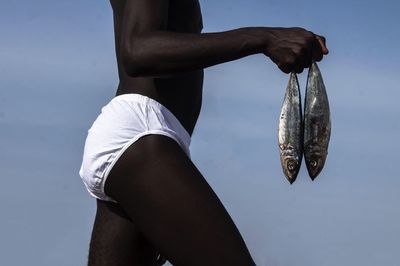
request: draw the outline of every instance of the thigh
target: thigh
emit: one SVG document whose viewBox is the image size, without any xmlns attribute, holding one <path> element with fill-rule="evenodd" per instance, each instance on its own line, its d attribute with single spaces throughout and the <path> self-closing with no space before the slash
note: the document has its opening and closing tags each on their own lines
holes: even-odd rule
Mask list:
<svg viewBox="0 0 400 266">
<path fill-rule="evenodd" d="M 159 135 L 149 135 L 142 138 L 127 149 L 115 165 L 108 178 L 105 187 L 106 193 L 117 201 L 148 240 L 175 266 L 220 265 L 242 266 L 255 265 L 240 233 L 226 210 L 216 195 L 202 175 L 176 142 L 170 138 Z"/>
<path fill-rule="evenodd" d="M 156 265 L 155 263 L 158 252 L 152 244 L 148 242 L 144 236 L 136 227 L 118 204 L 97 200 L 97 209 L 95 221 L 93 228 L 90 245 L 88 263 L 89 266 L 107 266 L 111 265 L 116 266 L 139 265 Z"/>
</svg>

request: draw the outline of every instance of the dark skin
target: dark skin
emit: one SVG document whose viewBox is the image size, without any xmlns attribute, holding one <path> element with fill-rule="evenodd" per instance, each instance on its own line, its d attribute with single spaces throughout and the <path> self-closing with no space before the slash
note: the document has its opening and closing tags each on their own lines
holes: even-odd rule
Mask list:
<svg viewBox="0 0 400 266">
<path fill-rule="evenodd" d="M 255 265 L 240 233 L 221 202 L 200 172 L 175 141 L 167 137 L 159 135 L 148 135 L 138 140 L 127 149 L 112 169 L 105 185 L 105 193 L 115 199 L 118 204 L 97 200 L 97 212 L 90 245 L 88 265 L 162 265 L 167 258 L 173 265 L 193 266 L 199 265 Z M 202 33 L 202 17 L 199 2 L 194 0 L 110 0 L 113 9 L 116 51 L 120 81 L 116 95 L 138 93 L 154 99 L 168 108 L 178 119 L 191 136 L 201 109 L 203 77 L 203 68 L 237 59 L 254 54 L 263 54 L 268 57 L 285 73 L 295 72 L 300 73 L 311 64 L 312 60 L 319 61 L 328 53 L 324 38 L 302 28 L 247 27 L 218 33 Z"/>
</svg>

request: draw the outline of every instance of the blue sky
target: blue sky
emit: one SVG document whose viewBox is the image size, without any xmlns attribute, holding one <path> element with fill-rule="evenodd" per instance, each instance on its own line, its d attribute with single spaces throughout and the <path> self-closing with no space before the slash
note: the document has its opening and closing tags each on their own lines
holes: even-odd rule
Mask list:
<svg viewBox="0 0 400 266">
<path fill-rule="evenodd" d="M 399 5 L 397 1 L 294 1 L 222 0 L 201 2 L 205 32 L 213 32 L 248 26 L 301 26 L 325 36 L 331 53 L 319 64 L 329 96 L 332 116 L 332 136 L 327 163 L 321 175 L 313 182 L 308 178 L 304 165 L 296 182 L 291 187 L 282 174 L 277 143 L 278 116 L 288 78 L 265 56 L 257 55 L 206 69 L 203 106 L 192 140 L 192 159 L 221 199 L 241 232 L 257 265 L 295 266 L 374 265 L 399 266 L 400 211 L 397 204 L 400 200 L 400 183 L 397 165 L 399 148 L 400 120 L 398 73 L 400 31 L 398 15 Z M 1 1 L 0 18 L 0 174 L 0 208 L 2 212 L 0 224 L 0 265 L 84 265 L 95 211 L 95 202 L 86 192 L 78 174 L 86 132 L 104 104 L 113 97 L 117 83 L 113 38 L 111 10 L 107 1 L 22 1 Z M 298 76 L 304 93 L 306 73 Z"/>
</svg>

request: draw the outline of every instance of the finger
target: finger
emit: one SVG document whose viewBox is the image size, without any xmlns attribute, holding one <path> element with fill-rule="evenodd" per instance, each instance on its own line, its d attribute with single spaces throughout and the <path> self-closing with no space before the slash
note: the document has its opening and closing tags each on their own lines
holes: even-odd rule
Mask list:
<svg viewBox="0 0 400 266">
<path fill-rule="evenodd" d="M 312 52 L 312 44 L 310 47 L 310 45 L 302 48 L 298 54 L 297 57 L 293 66 L 294 71 L 297 73 L 301 73 L 304 69 L 304 68 L 308 68 L 311 64 L 313 55 Z"/>
<path fill-rule="evenodd" d="M 325 37 L 317 35 L 315 35 L 317 40 L 318 40 L 319 43 L 322 50 L 323 54 L 328 54 L 329 52 L 329 51 L 326 46 L 326 41 Z"/>
<path fill-rule="evenodd" d="M 292 67 L 293 71 L 298 74 L 302 73 L 304 69 L 307 64 L 308 61 L 311 61 L 306 55 L 305 53 L 303 56 L 297 58 L 296 62 Z"/>
<path fill-rule="evenodd" d="M 287 74 L 291 73 L 290 72 L 290 69 L 289 69 L 287 64 L 284 63 L 282 59 L 278 58 L 270 57 L 270 58 L 278 67 L 281 71 Z"/>
<path fill-rule="evenodd" d="M 312 56 L 309 56 L 304 65 L 304 68 L 309 68 L 311 66 L 313 58 Z"/>
<path fill-rule="evenodd" d="M 319 61 L 321 61 L 323 57 L 323 53 L 322 48 L 319 42 L 317 36 L 314 43 L 314 44 L 312 48 L 312 59 L 318 62 Z"/>
<path fill-rule="evenodd" d="M 282 63 L 278 64 L 277 65 L 281 71 L 282 71 L 287 74 L 288 74 L 292 71 L 292 67 L 291 69 L 290 66 L 286 64 L 280 64 Z"/>
<path fill-rule="evenodd" d="M 312 47 L 309 47 L 307 50 L 307 52 L 304 59 L 304 63 L 303 64 L 304 68 L 306 68 L 310 67 L 313 59 L 313 51 Z"/>
<path fill-rule="evenodd" d="M 304 68 L 300 66 L 296 66 L 293 70 L 295 73 L 299 74 L 303 72 Z"/>
<path fill-rule="evenodd" d="M 300 74 L 303 70 L 305 63 L 307 51 L 304 47 L 301 51 L 301 53 L 299 53 L 291 65 L 292 71 L 298 74 Z"/>
</svg>

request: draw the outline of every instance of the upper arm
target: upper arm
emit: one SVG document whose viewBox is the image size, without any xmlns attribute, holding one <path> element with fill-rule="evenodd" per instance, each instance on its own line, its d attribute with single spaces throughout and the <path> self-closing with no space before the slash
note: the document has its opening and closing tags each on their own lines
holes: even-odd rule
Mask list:
<svg viewBox="0 0 400 266">
<path fill-rule="evenodd" d="M 127 0 L 124 10 L 123 17 L 122 21 L 121 44 L 122 51 L 126 52 L 130 52 L 129 50 L 132 46 L 133 42 L 135 41 L 135 37 L 148 32 L 160 30 L 166 30 L 168 22 L 168 14 L 169 0 Z"/>
</svg>

